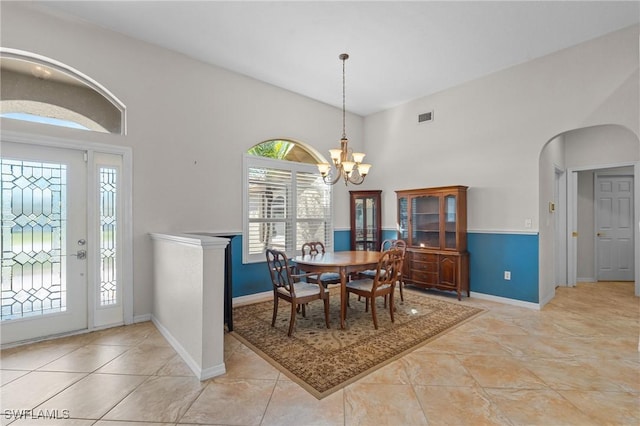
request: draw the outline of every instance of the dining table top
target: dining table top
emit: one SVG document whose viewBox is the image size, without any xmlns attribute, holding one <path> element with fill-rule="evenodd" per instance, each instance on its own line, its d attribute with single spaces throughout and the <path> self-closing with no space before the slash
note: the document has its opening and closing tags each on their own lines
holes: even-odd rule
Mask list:
<svg viewBox="0 0 640 426">
<path fill-rule="evenodd" d="M 382 253 L 378 251 L 337 251 L 335 252 L 327 252 L 323 254 L 307 255 L 304 256 L 300 255 L 295 257 L 295 262 L 299 264 L 332 266 L 350 266 L 365 265 L 378 262 Z"/>
</svg>

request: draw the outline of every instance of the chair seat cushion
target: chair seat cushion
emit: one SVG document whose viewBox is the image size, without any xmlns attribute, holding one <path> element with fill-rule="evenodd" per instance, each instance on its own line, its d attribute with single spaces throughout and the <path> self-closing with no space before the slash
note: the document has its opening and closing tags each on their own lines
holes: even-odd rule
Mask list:
<svg viewBox="0 0 640 426">
<path fill-rule="evenodd" d="M 294 288 L 296 297 L 304 297 L 315 294 L 319 294 L 319 287 L 317 284 L 313 284 L 304 282 L 299 282 L 294 284 Z M 285 288 L 279 287 L 277 291 L 286 295 L 290 294 Z M 329 290 L 325 288 L 322 288 L 323 291 L 328 292 Z"/>
<path fill-rule="evenodd" d="M 376 274 L 376 270 L 372 269 L 371 270 L 367 270 L 361 271 L 358 273 L 359 275 L 368 277 L 373 278 L 374 278 Z"/>
<path fill-rule="evenodd" d="M 320 276 L 320 280 L 323 281 L 340 281 L 340 277 L 339 273 L 328 272 L 326 273 L 322 273 Z"/>
<path fill-rule="evenodd" d="M 362 291 L 366 291 L 370 292 L 372 289 L 374 280 L 370 279 L 362 279 L 360 280 L 356 280 L 348 282 L 346 286 L 348 290 L 349 289 L 353 289 Z M 384 289 L 389 287 L 389 284 L 385 284 L 378 287 L 378 290 Z"/>
</svg>

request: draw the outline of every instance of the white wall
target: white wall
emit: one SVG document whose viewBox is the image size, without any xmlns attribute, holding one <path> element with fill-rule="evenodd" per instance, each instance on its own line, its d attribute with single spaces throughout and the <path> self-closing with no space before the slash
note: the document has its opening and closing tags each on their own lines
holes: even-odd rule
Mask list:
<svg viewBox="0 0 640 426">
<path fill-rule="evenodd" d="M 567 168 L 581 168 L 598 165 L 616 164 L 640 160 L 640 145 L 638 141 L 638 136 L 628 129 L 620 126 L 595 126 L 570 131 L 565 134 L 565 146 L 567 162 Z"/>
<path fill-rule="evenodd" d="M 539 158 L 543 146 L 556 136 L 567 131 L 598 124 L 619 124 L 633 132 L 637 138 L 639 127 L 638 93 L 639 89 L 638 44 L 639 26 L 633 26 L 608 35 L 502 71 L 365 118 L 366 149 L 373 167 L 366 188 L 383 189 L 383 227 L 395 228 L 395 189 L 460 184 L 469 186 L 468 225 L 470 231 L 502 231 L 526 232 L 539 229 Z M 434 122 L 417 125 L 418 113 L 434 110 Z M 525 229 L 526 218 L 533 218 L 533 229 Z"/>
<path fill-rule="evenodd" d="M 556 226 L 561 226 L 562 220 L 560 216 L 562 212 L 559 205 L 553 213 L 549 207 L 549 203 L 555 203 L 556 171 L 565 169 L 565 162 L 564 135 L 559 135 L 550 141 L 541 152 L 539 163 L 539 218 L 539 247 L 546 249 L 539 254 L 539 299 L 542 305 L 552 299 L 555 294 L 556 277 L 555 270 L 555 262 L 562 255 L 556 252 L 555 236 Z"/>
<path fill-rule="evenodd" d="M 93 78 L 115 94 L 127 107 L 127 136 L 121 136 L 78 131 L 19 122 L 3 119 L 1 123 L 3 129 L 41 133 L 77 140 L 84 140 L 133 147 L 134 316 L 150 314 L 152 306 L 152 268 L 150 232 L 175 232 L 202 229 L 221 232 L 240 231 L 242 227 L 242 154 L 256 143 L 273 138 L 290 138 L 306 142 L 322 153 L 338 145 L 342 128 L 341 110 L 264 83 L 80 22 L 42 14 L 27 3 L 1 2 L 0 33 L 2 46 L 31 52 L 57 60 Z M 363 150 L 363 118 L 348 113 L 346 122 L 350 144 Z M 336 189 L 335 208 L 339 226 L 348 226 L 348 191 L 343 187 Z M 341 78 L 337 67 L 336 82 Z"/>
</svg>

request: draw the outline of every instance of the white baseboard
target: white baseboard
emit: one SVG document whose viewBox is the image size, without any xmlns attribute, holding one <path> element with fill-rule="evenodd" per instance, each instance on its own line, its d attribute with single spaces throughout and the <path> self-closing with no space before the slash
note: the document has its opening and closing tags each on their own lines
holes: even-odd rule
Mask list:
<svg viewBox="0 0 640 426">
<path fill-rule="evenodd" d="M 577 277 L 576 280 L 578 282 L 597 282 L 597 280 L 593 277 Z"/>
<path fill-rule="evenodd" d="M 510 305 L 522 307 L 530 309 L 539 310 L 541 309 L 540 304 L 536 303 L 522 301 L 514 299 L 507 298 L 475 292 L 471 292 L 470 296 L 475 298 L 497 302 Z"/>
<path fill-rule="evenodd" d="M 241 296 L 233 298 L 232 303 L 233 307 L 241 306 L 256 303 L 267 301 L 273 299 L 273 291 L 269 291 L 265 292 L 257 293 L 244 296 Z"/>
<path fill-rule="evenodd" d="M 141 315 L 138 315 L 134 316 L 133 321 L 135 323 L 145 322 L 153 320 L 152 319 L 152 315 L 150 314 L 145 314 Z"/>
<path fill-rule="evenodd" d="M 220 364 L 207 368 L 203 370 L 198 364 L 177 340 L 173 336 L 156 318 L 151 315 L 151 320 L 158 330 L 173 348 L 177 352 L 199 380 L 203 381 L 226 373 L 225 363 Z"/>
</svg>

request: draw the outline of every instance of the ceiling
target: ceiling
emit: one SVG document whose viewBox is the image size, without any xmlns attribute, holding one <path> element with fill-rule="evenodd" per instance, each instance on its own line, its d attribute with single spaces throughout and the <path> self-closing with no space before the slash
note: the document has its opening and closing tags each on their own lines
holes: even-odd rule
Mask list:
<svg viewBox="0 0 640 426">
<path fill-rule="evenodd" d="M 640 1 L 533 1 L 529 2 L 391 1 L 292 1 L 286 2 L 256 1 L 36 1 L 31 4 L 44 11 L 67 14 L 112 30 L 266 82 L 334 106 L 342 107 L 342 64 L 338 57 L 344 51 L 351 56 L 346 62 L 346 109 L 364 116 L 419 98 L 637 23 L 640 19 Z"/>
</svg>

